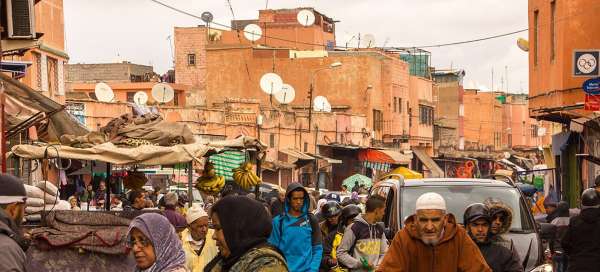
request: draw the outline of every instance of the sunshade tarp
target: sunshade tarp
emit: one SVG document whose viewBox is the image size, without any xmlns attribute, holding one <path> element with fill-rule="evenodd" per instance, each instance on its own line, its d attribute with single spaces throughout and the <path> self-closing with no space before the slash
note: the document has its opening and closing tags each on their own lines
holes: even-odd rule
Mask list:
<svg viewBox="0 0 600 272">
<path fill-rule="evenodd" d="M 346 186 L 348 189 L 352 189 L 355 185 L 357 181 L 360 185 L 358 186 L 363 185 L 367 187 L 371 187 L 372 185 L 372 181 L 369 177 L 359 174 L 355 174 L 345 179 L 344 180 L 342 184 Z"/>
<path fill-rule="evenodd" d="M 208 147 L 221 148 L 244 149 L 249 149 L 253 148 L 259 151 L 266 149 L 266 145 L 255 138 L 247 136 L 244 136 L 229 140 L 218 141 L 206 142 L 200 142 L 210 146 Z"/>
<path fill-rule="evenodd" d="M 119 165 L 133 164 L 144 165 L 168 165 L 189 162 L 198 159 L 203 156 L 208 152 L 217 148 L 201 144 L 197 144 L 177 145 L 168 147 L 147 145 L 134 148 L 120 148 L 111 143 L 105 143 L 89 148 L 76 148 L 68 146 L 57 145 L 50 147 L 45 146 L 23 145 L 17 145 L 12 148 L 12 153 L 17 156 L 28 159 L 42 159 L 46 150 L 49 158 L 58 158 L 84 160 L 89 160 L 106 162 Z"/>
<path fill-rule="evenodd" d="M 381 181 L 382 180 L 390 178 L 394 178 L 394 175 L 401 175 L 406 179 L 422 179 L 423 175 L 422 174 L 405 167 L 398 167 L 387 174 L 381 177 Z"/>
<path fill-rule="evenodd" d="M 367 161 L 376 163 L 399 164 L 409 164 L 412 158 L 412 155 L 403 154 L 397 151 L 391 150 L 365 149 L 359 151 L 358 157 L 359 161 Z"/>
</svg>

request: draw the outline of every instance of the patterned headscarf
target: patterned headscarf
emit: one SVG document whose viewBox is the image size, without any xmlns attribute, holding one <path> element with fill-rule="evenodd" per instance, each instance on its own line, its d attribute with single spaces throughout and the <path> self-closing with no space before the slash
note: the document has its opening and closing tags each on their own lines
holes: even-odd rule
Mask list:
<svg viewBox="0 0 600 272">
<path fill-rule="evenodd" d="M 133 219 L 130 224 L 127 238 L 130 239 L 131 231 L 134 227 L 142 232 L 152 243 L 156 257 L 156 259 L 153 265 L 147 269 L 143 270 L 145 272 L 155 272 L 170 271 L 181 267 L 185 267 L 185 254 L 182 247 L 182 244 L 171 223 L 162 215 L 155 213 L 145 213 Z"/>
</svg>

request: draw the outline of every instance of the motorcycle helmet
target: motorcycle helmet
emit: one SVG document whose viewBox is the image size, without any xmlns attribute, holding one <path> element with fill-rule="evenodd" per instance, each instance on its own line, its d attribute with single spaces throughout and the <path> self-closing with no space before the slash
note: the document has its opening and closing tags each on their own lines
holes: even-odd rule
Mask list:
<svg viewBox="0 0 600 272">
<path fill-rule="evenodd" d="M 464 213 L 463 219 L 463 223 L 465 226 L 471 222 L 475 221 L 479 219 L 483 219 L 487 221 L 487 222 L 491 222 L 490 210 L 487 207 L 487 206 L 481 203 L 475 203 L 468 206 Z"/>
<path fill-rule="evenodd" d="M 597 191 L 593 188 L 589 188 L 589 189 L 584 190 L 581 196 L 581 202 L 582 208 L 585 207 L 595 207 L 600 205 L 600 197 Z"/>
<path fill-rule="evenodd" d="M 350 219 L 352 219 L 362 213 L 362 211 L 360 207 L 354 204 L 349 204 L 343 208 L 341 214 L 341 218 L 342 222 L 344 222 Z"/>
<path fill-rule="evenodd" d="M 331 218 L 339 215 L 342 213 L 342 209 L 339 203 L 338 203 L 334 201 L 328 201 L 328 202 L 324 204 L 321 208 L 321 214 L 322 214 L 324 218 Z"/>
</svg>

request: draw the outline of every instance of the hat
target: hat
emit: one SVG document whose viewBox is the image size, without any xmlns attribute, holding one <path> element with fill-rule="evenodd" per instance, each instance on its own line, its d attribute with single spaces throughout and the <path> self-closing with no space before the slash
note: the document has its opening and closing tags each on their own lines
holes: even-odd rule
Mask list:
<svg viewBox="0 0 600 272">
<path fill-rule="evenodd" d="M 335 193 L 328 193 L 325 197 L 326 200 L 331 201 L 341 202 L 341 196 L 339 194 Z"/>
<path fill-rule="evenodd" d="M 416 204 L 415 210 L 441 210 L 446 211 L 446 205 L 445 201 L 442 196 L 436 193 L 430 192 L 422 195 L 417 199 Z"/>
<path fill-rule="evenodd" d="M 27 197 L 25 187 L 21 181 L 14 176 L 1 174 L 0 177 L 0 204 L 24 203 Z"/>
<path fill-rule="evenodd" d="M 200 203 L 194 203 L 188 210 L 186 216 L 186 220 L 188 224 L 190 224 L 202 217 L 208 217 L 208 215 L 204 209 L 200 206 Z"/>
</svg>

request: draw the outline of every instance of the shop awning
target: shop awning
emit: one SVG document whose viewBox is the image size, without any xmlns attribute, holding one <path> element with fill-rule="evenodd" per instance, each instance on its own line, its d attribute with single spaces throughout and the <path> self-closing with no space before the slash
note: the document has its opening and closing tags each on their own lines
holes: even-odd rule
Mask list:
<svg viewBox="0 0 600 272">
<path fill-rule="evenodd" d="M 417 157 L 431 172 L 431 177 L 437 178 L 444 177 L 444 172 L 431 157 L 429 157 L 425 151 L 426 150 L 424 150 L 420 148 L 413 148 L 413 152 Z"/>
<path fill-rule="evenodd" d="M 359 161 L 375 163 L 388 164 L 405 164 L 405 165 L 409 164 L 413 156 L 409 154 L 404 154 L 398 151 L 393 150 L 381 149 L 364 149 L 359 151 L 358 157 Z"/>
<path fill-rule="evenodd" d="M 8 72 L 13 74 L 13 78 L 18 79 L 24 77 L 26 72 L 27 67 L 31 65 L 32 64 L 31 62 L 15 61 L 5 61 L 3 60 L 0 64 L 0 71 L 3 72 Z"/>
<path fill-rule="evenodd" d="M 311 156 L 315 158 L 323 160 L 329 163 L 330 164 L 341 164 L 342 162 L 342 160 L 335 159 L 327 157 L 321 155 L 309 154 Z"/>
<path fill-rule="evenodd" d="M 280 149 L 279 151 L 285 154 L 293 157 L 298 159 L 299 160 L 314 160 L 315 158 L 307 154 L 296 150 L 290 149 Z"/>
</svg>

